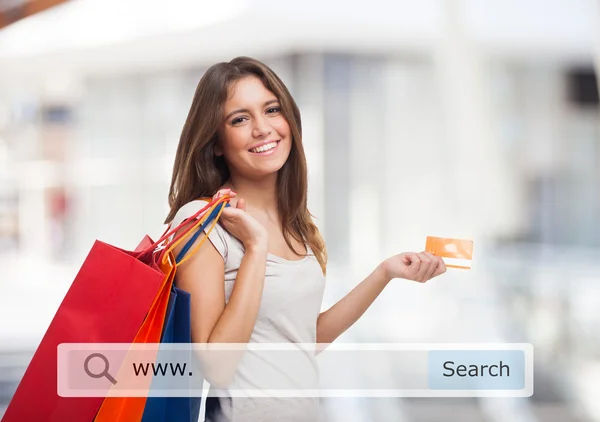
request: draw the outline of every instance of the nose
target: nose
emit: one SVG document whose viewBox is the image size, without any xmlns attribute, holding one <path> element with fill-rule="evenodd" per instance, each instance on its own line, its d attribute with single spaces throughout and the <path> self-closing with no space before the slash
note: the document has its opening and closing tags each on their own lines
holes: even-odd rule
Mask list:
<svg viewBox="0 0 600 422">
<path fill-rule="evenodd" d="M 259 118 L 255 120 L 255 122 L 253 130 L 253 136 L 257 138 L 268 136 L 272 131 L 270 125 L 266 122 L 264 118 Z"/>
</svg>

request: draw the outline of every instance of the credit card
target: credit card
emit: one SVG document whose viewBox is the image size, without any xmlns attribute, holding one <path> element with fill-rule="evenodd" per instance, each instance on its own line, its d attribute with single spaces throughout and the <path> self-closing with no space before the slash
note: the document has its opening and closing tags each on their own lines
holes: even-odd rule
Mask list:
<svg viewBox="0 0 600 422">
<path fill-rule="evenodd" d="M 425 250 L 436 256 L 442 257 L 447 268 L 471 269 L 473 249 L 473 241 L 464 239 L 444 238 L 428 236 L 426 239 L 426 243 Z"/>
</svg>

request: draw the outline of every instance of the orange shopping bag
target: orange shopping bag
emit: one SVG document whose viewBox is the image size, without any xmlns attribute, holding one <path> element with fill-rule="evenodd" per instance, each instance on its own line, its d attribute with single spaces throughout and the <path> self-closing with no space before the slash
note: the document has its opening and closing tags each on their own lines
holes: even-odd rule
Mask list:
<svg viewBox="0 0 600 422">
<path fill-rule="evenodd" d="M 3 418 L 3 422 L 16 422 L 33 421 L 42 422 L 91 421 L 104 400 L 100 397 L 59 397 L 57 390 L 58 378 L 58 346 L 62 343 L 131 343 L 139 330 L 159 290 L 164 277 L 150 251 L 132 252 L 120 249 L 102 242 L 96 241 L 75 278 L 48 328 L 13 397 Z"/>
<path fill-rule="evenodd" d="M 210 203 L 194 216 L 195 219 L 201 212 L 205 214 L 192 226 L 180 233 L 171 241 L 167 243 L 159 257 L 158 262 L 160 270 L 165 274 L 164 280 L 148 314 L 132 343 L 160 343 L 165 319 L 165 315 L 176 271 L 177 266 L 185 261 L 176 263 L 172 252 L 175 247 L 189 237 L 197 228 L 201 226 L 213 210 L 228 200 L 228 196 L 224 196 Z M 141 421 L 144 411 L 147 399 L 146 397 L 107 397 L 103 402 L 94 422 L 128 422 Z M 136 250 L 146 249 L 154 243 L 147 235 Z M 202 238 L 198 245 L 187 255 L 186 259 L 193 255 L 207 238 L 208 234 Z M 175 233 L 190 222 L 189 218 L 174 229 L 166 229 L 171 233 Z M 149 389 L 152 380 L 151 376 L 143 387 Z M 206 232 L 210 233 L 216 223 L 217 217 Z"/>
<path fill-rule="evenodd" d="M 132 343 L 159 343 L 165 318 L 165 314 L 176 269 L 173 256 L 169 254 L 167 259 L 163 262 L 159 262 L 160 269 L 165 275 L 163 282 L 148 314 L 136 336 Z M 103 402 L 94 421 L 99 422 L 132 421 L 140 420 L 145 406 L 146 401 L 146 397 L 107 397 Z M 147 385 L 150 386 L 150 378 Z"/>
</svg>

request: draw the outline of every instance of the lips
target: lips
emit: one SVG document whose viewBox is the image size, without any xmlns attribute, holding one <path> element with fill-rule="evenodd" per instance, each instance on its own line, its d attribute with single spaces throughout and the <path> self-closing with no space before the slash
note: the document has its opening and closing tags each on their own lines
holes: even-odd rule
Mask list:
<svg viewBox="0 0 600 422">
<path fill-rule="evenodd" d="M 281 140 L 274 140 L 272 141 L 267 141 L 260 144 L 248 150 L 250 153 L 263 155 L 270 152 L 274 151 L 277 147 L 280 141 Z"/>
</svg>

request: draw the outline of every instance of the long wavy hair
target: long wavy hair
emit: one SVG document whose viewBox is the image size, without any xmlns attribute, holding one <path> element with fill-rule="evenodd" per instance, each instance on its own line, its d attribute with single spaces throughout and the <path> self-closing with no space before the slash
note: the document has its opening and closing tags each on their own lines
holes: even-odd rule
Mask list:
<svg viewBox="0 0 600 422">
<path fill-rule="evenodd" d="M 275 73 L 266 65 L 258 60 L 247 57 L 238 57 L 228 62 L 221 62 L 210 67 L 199 81 L 190 110 L 183 128 L 176 154 L 168 199 L 170 211 L 164 223 L 170 223 L 180 208 L 189 202 L 202 197 L 212 197 L 229 178 L 230 174 L 223 156 L 214 155 L 218 140 L 217 130 L 222 121 L 229 88 L 237 81 L 249 75 L 258 77 L 267 89 L 274 93 L 281 105 L 281 110 L 289 125 L 292 135 L 292 147 L 287 160 L 279 171 L 277 180 L 278 208 L 282 223 L 282 231 L 287 244 L 297 255 L 302 256 L 292 247 L 291 238 L 309 245 L 325 274 L 326 270 L 327 255 L 325 243 L 307 208 L 307 166 L 302 141 L 301 119 L 299 109 L 285 85 Z"/>
</svg>

